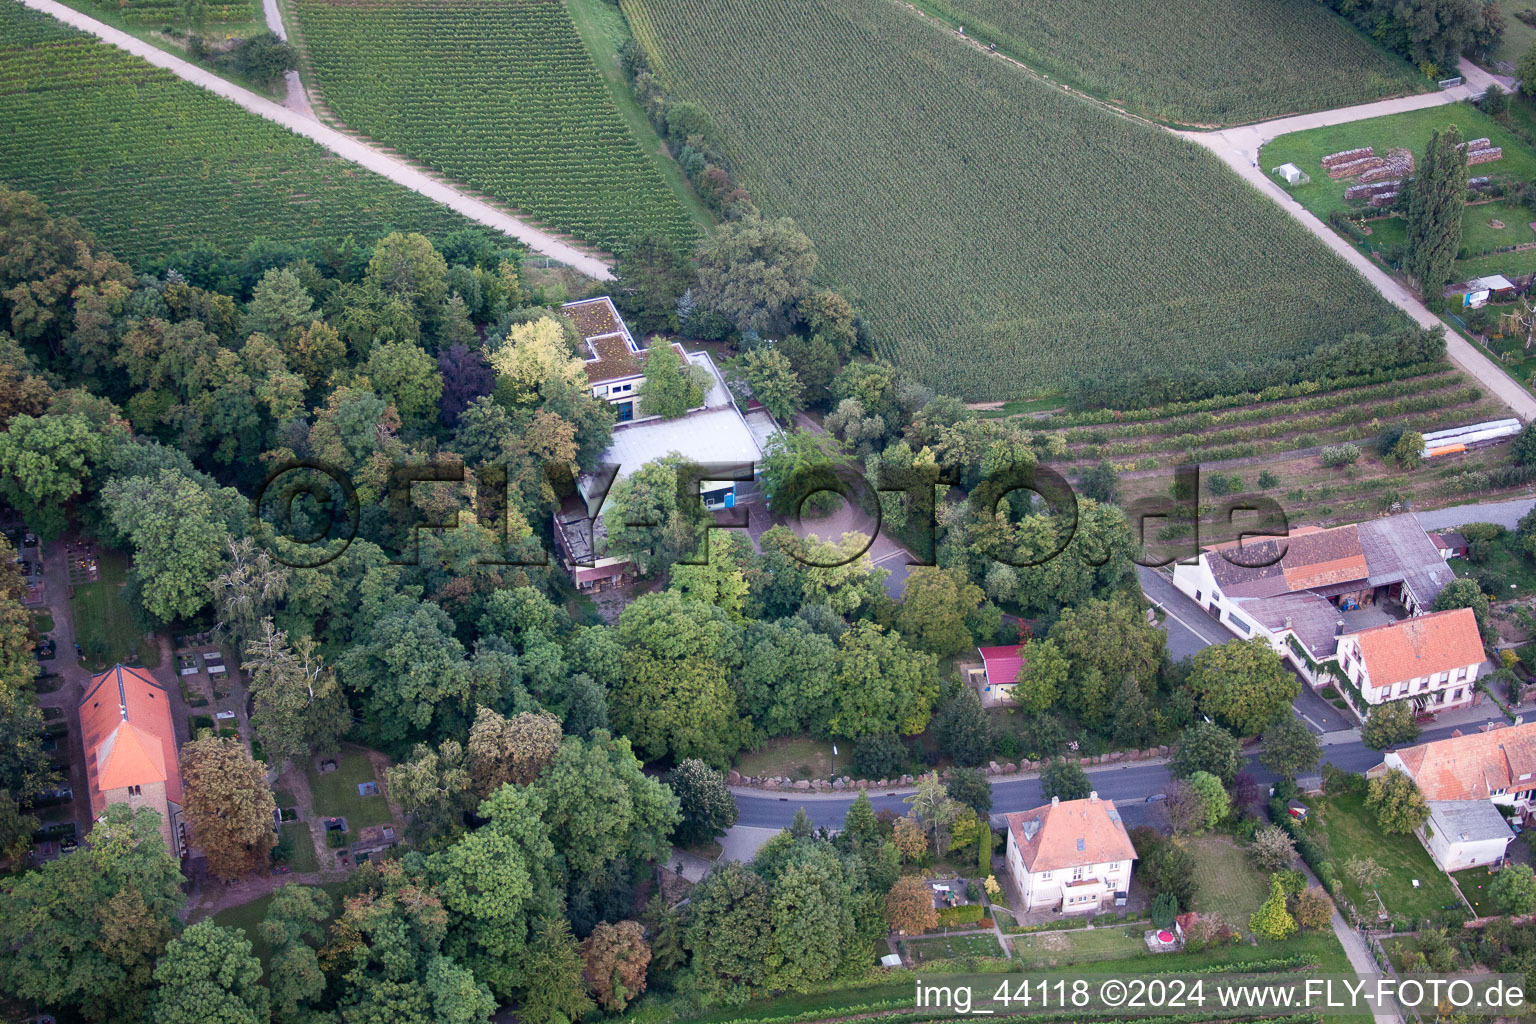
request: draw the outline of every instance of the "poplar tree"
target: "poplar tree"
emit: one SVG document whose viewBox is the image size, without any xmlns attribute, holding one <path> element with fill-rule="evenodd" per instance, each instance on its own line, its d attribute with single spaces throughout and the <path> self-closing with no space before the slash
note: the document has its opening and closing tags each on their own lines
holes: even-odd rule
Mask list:
<svg viewBox="0 0 1536 1024">
<path fill-rule="evenodd" d="M 1418 282 L 1424 299 L 1430 301 L 1440 297 L 1442 287 L 1449 277 L 1460 247 L 1462 219 L 1467 183 L 1466 150 L 1460 147 L 1463 140 L 1458 128 L 1453 125 L 1432 134 L 1416 172 L 1407 215 L 1407 274 Z"/>
</svg>

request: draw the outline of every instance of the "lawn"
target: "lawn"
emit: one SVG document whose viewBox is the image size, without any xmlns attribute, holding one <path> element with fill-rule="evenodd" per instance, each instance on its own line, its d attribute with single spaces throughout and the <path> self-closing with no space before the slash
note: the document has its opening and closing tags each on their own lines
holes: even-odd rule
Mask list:
<svg viewBox="0 0 1536 1024">
<path fill-rule="evenodd" d="M 47 610 L 33 611 L 33 628 L 40 634 L 46 634 L 51 632 L 54 628 L 54 621 L 50 613 Z"/>
<path fill-rule="evenodd" d="M 1420 157 L 1432 132 L 1456 124 L 1465 139 L 1488 137 L 1493 145 L 1503 147 L 1502 159 L 1473 167 L 1471 174 L 1527 180 L 1536 175 L 1536 153 L 1512 132 L 1468 103 L 1457 103 L 1282 135 L 1262 147 L 1260 164 L 1265 171 L 1289 161 L 1311 176 L 1311 183 L 1290 188 L 1291 196 L 1312 212 L 1325 219 L 1331 211 L 1350 209 L 1343 197 L 1344 190 L 1355 181 L 1329 179 L 1319 160 L 1328 154 L 1372 145 L 1379 156 L 1391 148 L 1407 148 Z M 1518 226 L 1536 218 L 1526 215 Z"/>
<path fill-rule="evenodd" d="M 267 894 L 251 902 L 217 912 L 213 916 L 214 922 L 222 927 L 241 928 L 252 943 L 254 954 L 262 961 L 264 973 L 269 963 L 272 948 L 259 936 L 258 926 L 265 917 L 272 900 L 272 894 Z M 334 897 L 338 896 L 345 883 L 337 882 L 319 885 Z"/>
<path fill-rule="evenodd" d="M 1037 70 L 1146 116 L 1187 124 L 1232 124 L 1267 119 L 1292 113 L 1336 108 L 1424 90 L 1431 84 L 1404 60 L 1387 52 L 1313 0 L 1180 0 L 1031 0 L 917 0 L 955 24 L 964 24 L 966 34 L 994 44 Z"/>
<path fill-rule="evenodd" d="M 1040 81 L 968 44 L 954 33 L 888 0 L 809 0 L 791 5 L 739 0 L 621 0 L 637 40 L 675 99 L 700 103 L 716 124 L 730 167 L 769 217 L 792 216 L 817 247 L 816 275 L 857 295 L 880 352 L 938 391 L 978 402 L 1050 394 L 1084 381 L 1158 378 L 1217 364 L 1234 371 L 1293 367 L 1301 356 L 1354 330 L 1379 331 L 1401 320 L 1376 291 L 1304 229 L 1202 148 Z"/>
<path fill-rule="evenodd" d="M 1474 577 L 1481 571 L 1504 578 L 1504 584 L 1496 599 L 1527 597 L 1536 594 L 1536 565 L 1521 549 L 1515 534 L 1508 531 L 1502 538 L 1489 544 L 1490 554 L 1482 564 L 1475 564 L 1467 559 L 1452 559 L 1447 563 L 1459 577 Z"/>
<path fill-rule="evenodd" d="M 762 776 L 783 776 L 795 780 L 831 777 L 833 768 L 832 743 L 805 736 L 794 736 L 768 740 L 758 750 L 742 754 L 736 766 L 741 775 Z M 851 772 L 851 744 L 844 743 L 839 749 L 844 772 Z"/>
<path fill-rule="evenodd" d="M 83 665 L 96 672 L 114 664 L 130 662 L 130 650 L 136 650 L 146 666 L 155 667 L 159 660 L 158 644 L 147 642 L 144 634 L 135 623 L 132 609 L 120 594 L 128 566 L 127 558 L 117 553 L 103 551 L 98 554 L 98 582 L 76 586 L 70 605 L 74 634 L 84 653 Z M 58 585 L 67 586 L 61 579 Z"/>
<path fill-rule="evenodd" d="M 1002 957 L 1002 951 L 995 935 L 989 934 L 925 937 L 904 940 L 910 958 L 916 962 L 953 959 L 966 956 Z"/>
<path fill-rule="evenodd" d="M 1516 17 L 1517 12 L 1536 10 L 1536 0 L 1501 0 L 1500 7 L 1505 17 L 1505 26 L 1500 43 L 1491 55 L 1489 64 L 1503 63 L 1514 66 L 1536 41 L 1536 29 Z"/>
<path fill-rule="evenodd" d="M 283 838 L 292 838 L 292 853 L 287 863 L 293 872 L 313 872 L 319 869 L 312 835 L 306 822 L 287 822 L 278 828 Z"/>
<path fill-rule="evenodd" d="M 361 797 L 357 787 L 361 783 L 378 781 L 368 758 L 361 747 L 346 745 L 337 757 L 338 769 L 333 772 L 320 773 L 311 762 L 305 766 L 316 814 L 324 817 L 346 817 L 350 831 L 355 832 L 363 826 L 389 824 L 392 820 L 387 802 L 382 795 Z"/>
<path fill-rule="evenodd" d="M 1015 958 L 1028 966 L 1040 967 L 1130 958 L 1146 953 L 1146 948 L 1142 936 L 1143 928 L 1104 927 L 1090 930 L 1048 931 L 1010 936 Z"/>
<path fill-rule="evenodd" d="M 1268 879 L 1254 867 L 1245 853 L 1230 838 L 1214 837 L 1189 841 L 1185 845 L 1196 858 L 1195 878 L 1197 890 L 1193 909 L 1203 913 L 1217 913 L 1229 924 L 1246 932 L 1248 919 L 1268 895 L 1269 888 Z"/>
<path fill-rule="evenodd" d="M 1307 828 L 1322 831 L 1330 859 L 1338 870 L 1346 896 L 1365 920 L 1373 920 L 1377 909 L 1376 900 L 1350 877 L 1344 865 L 1353 856 L 1370 857 L 1388 873 L 1376 889 L 1388 912 L 1395 917 L 1413 919 L 1465 916 L 1465 909 L 1446 876 L 1435 865 L 1415 835 L 1387 834 L 1379 830 L 1370 811 L 1365 807 L 1363 794 L 1342 794 L 1307 801 L 1312 819 Z"/>
</svg>

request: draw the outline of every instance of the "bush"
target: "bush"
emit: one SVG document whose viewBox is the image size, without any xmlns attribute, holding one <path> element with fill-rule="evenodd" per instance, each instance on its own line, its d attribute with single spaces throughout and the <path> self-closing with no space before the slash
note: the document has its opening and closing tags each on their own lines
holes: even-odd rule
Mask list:
<svg viewBox="0 0 1536 1024">
<path fill-rule="evenodd" d="M 1320 458 L 1324 466 L 1335 468 L 1353 464 L 1358 460 L 1361 454 L 1360 449 L 1355 444 L 1347 442 L 1342 444 L 1325 446 L 1320 453 Z"/>
<path fill-rule="evenodd" d="M 327 831 L 327 843 L 329 847 L 334 849 L 344 847 L 348 844 L 347 833 L 340 831 Z"/>
<path fill-rule="evenodd" d="M 908 750 L 895 734 L 876 734 L 862 738 L 855 743 L 852 758 L 853 769 L 858 776 L 868 779 L 885 779 L 900 776 L 909 763 Z"/>
</svg>

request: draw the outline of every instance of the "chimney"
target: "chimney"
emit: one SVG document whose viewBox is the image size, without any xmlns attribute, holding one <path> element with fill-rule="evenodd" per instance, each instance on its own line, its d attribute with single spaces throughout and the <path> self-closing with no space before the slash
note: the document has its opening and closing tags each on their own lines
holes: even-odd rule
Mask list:
<svg viewBox="0 0 1536 1024">
<path fill-rule="evenodd" d="M 1286 616 L 1283 621 L 1283 629 L 1289 630 L 1292 629 L 1292 619 L 1290 616 Z"/>
<path fill-rule="evenodd" d="M 1098 801 L 1098 796 L 1096 791 L 1090 791 L 1089 802 L 1094 803 Z"/>
<path fill-rule="evenodd" d="M 1060 801 L 1058 796 L 1052 796 L 1051 804 L 1053 807 L 1059 805 Z"/>
<path fill-rule="evenodd" d="M 1346 624 L 1344 619 L 1338 619 L 1336 623 L 1336 636 L 1342 636 L 1344 633 Z"/>
</svg>

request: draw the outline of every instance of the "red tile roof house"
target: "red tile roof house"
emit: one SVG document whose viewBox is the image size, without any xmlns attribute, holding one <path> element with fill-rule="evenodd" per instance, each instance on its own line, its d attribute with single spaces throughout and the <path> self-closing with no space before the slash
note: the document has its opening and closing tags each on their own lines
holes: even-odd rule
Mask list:
<svg viewBox="0 0 1536 1024">
<path fill-rule="evenodd" d="M 1431 818 L 1418 835 L 1438 864 L 1447 871 L 1500 862 L 1514 834 L 1505 823 L 1506 813 L 1527 819 L 1536 808 L 1536 722 L 1448 738 L 1385 753 L 1382 763 L 1367 774 L 1374 776 L 1396 768 L 1413 778 L 1431 810 Z"/>
<path fill-rule="evenodd" d="M 1025 900 L 1024 912 L 1053 908 L 1063 913 L 1098 912 L 1107 902 L 1119 903 L 1128 892 L 1136 853 L 1113 801 L 1091 794 L 1087 799 L 1066 801 L 1053 798 L 1050 804 L 1005 816 L 1007 827 L 1006 861 Z"/>
<path fill-rule="evenodd" d="M 1432 618 L 1429 608 L 1454 575 L 1437 544 L 1412 515 L 1405 514 L 1329 529 L 1301 526 L 1284 538 L 1248 540 L 1239 556 L 1231 543 L 1207 546 L 1195 562 L 1175 565 L 1174 585 L 1206 609 L 1237 637 L 1265 640 L 1314 688 L 1334 686 L 1359 717 L 1384 700 L 1413 697 L 1419 710 L 1435 712 L 1476 702 L 1479 696 L 1471 685 L 1483 660 L 1462 646 L 1468 632 L 1439 625 L 1406 629 L 1405 623 Z M 1361 671 L 1348 672 L 1343 661 L 1347 649 L 1360 658 L 1360 642 L 1349 639 L 1379 630 L 1366 642 L 1379 666 L 1371 690 L 1356 689 Z M 1389 681 L 1399 654 L 1422 661 L 1450 658 L 1455 664 Z M 1457 645 L 1455 650 L 1430 650 L 1444 642 Z M 1411 686 L 1415 675 L 1427 675 L 1430 681 Z M 1468 670 L 1464 679 L 1455 678 L 1462 667 Z M 1443 670 L 1452 673 L 1445 681 L 1438 678 Z"/>
<path fill-rule="evenodd" d="M 973 674 L 972 683 L 977 686 L 984 706 L 1008 705 L 1011 701 L 1011 691 L 1016 684 L 1024 666 L 1022 655 L 1023 645 L 978 647 L 983 663 L 982 672 Z"/>
<path fill-rule="evenodd" d="M 1472 609 L 1463 608 L 1428 614 L 1342 636 L 1338 643 L 1338 661 L 1369 706 L 1397 699 L 1411 699 L 1416 711 L 1438 711 L 1471 705 L 1479 672 L 1485 661 L 1485 652 Z"/>
<path fill-rule="evenodd" d="M 179 857 L 183 852 L 180 806 L 183 798 L 170 700 L 165 689 L 144 670 L 118 665 L 91 679 L 79 708 L 92 814 L 99 819 L 109 803 L 125 803 L 134 808 L 151 807 L 161 815 L 161 829 L 169 850 Z"/>
</svg>

